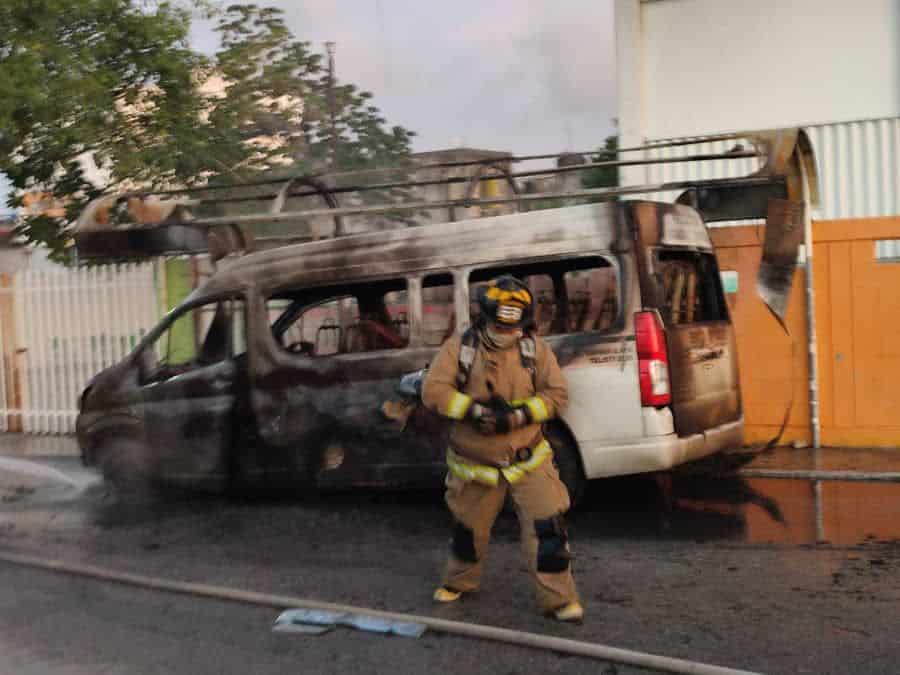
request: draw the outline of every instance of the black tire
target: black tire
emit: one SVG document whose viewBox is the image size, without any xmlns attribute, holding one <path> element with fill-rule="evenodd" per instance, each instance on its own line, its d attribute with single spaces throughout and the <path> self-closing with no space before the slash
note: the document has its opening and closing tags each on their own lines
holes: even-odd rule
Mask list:
<svg viewBox="0 0 900 675">
<path fill-rule="evenodd" d="M 558 425 L 547 425 L 544 430 L 545 437 L 552 446 L 554 453 L 554 462 L 562 481 L 569 493 L 572 508 L 582 501 L 587 488 L 587 481 L 585 477 L 578 448 L 568 431 Z"/>
</svg>

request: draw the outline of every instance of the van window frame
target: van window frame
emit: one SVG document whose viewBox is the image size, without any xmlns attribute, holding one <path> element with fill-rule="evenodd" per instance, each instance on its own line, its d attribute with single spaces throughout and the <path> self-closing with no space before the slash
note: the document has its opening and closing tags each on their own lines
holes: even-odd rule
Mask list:
<svg viewBox="0 0 900 675">
<path fill-rule="evenodd" d="M 438 349 L 444 344 L 445 340 L 439 345 L 428 344 L 425 339 L 424 299 L 423 294 L 425 287 L 424 283 L 426 278 L 434 276 L 445 276 L 450 277 L 452 284 L 453 299 L 451 304 L 453 308 L 453 325 L 449 327 L 451 331 L 451 336 L 459 332 L 460 318 L 458 303 L 459 295 L 458 290 L 460 286 L 460 269 L 443 267 L 425 270 L 416 275 L 416 291 L 415 300 L 411 300 L 410 306 L 415 305 L 417 319 L 416 324 L 418 331 L 416 347 L 427 349 Z M 410 346 L 412 346 L 412 330 L 411 332 Z"/>
<path fill-rule="evenodd" d="M 248 332 L 248 313 L 249 299 L 243 291 L 229 291 L 180 304 L 168 311 L 160 320 L 138 343 L 131 352 L 131 356 L 141 353 L 146 346 L 155 342 L 161 334 L 167 330 L 176 321 L 182 317 L 185 313 L 203 305 L 220 302 L 224 300 L 235 299 L 243 302 L 245 319 L 244 326 L 246 339 Z"/>
<path fill-rule="evenodd" d="M 226 291 L 210 296 L 206 296 L 180 304 L 173 308 L 147 333 L 126 358 L 128 363 L 139 365 L 139 387 L 150 386 L 163 381 L 144 381 L 146 374 L 142 372 L 146 360 L 142 357 L 148 349 L 152 349 L 161 336 L 179 320 L 190 312 L 199 307 L 230 300 L 240 301 L 243 314 L 242 326 L 244 331 L 243 342 L 245 349 L 242 353 L 235 353 L 235 344 L 234 333 L 230 335 L 229 353 L 228 357 L 220 362 L 233 361 L 249 352 L 251 343 L 249 338 L 250 300 L 244 291 Z M 193 372 L 201 368 L 209 367 L 208 365 L 185 372 Z M 232 330 L 234 325 L 232 316 Z"/>
<path fill-rule="evenodd" d="M 320 289 L 324 292 L 329 289 L 335 289 L 364 286 L 368 284 L 383 282 L 405 282 L 405 287 L 401 289 L 407 293 L 409 333 L 407 344 L 403 347 L 331 354 L 318 356 L 289 351 L 276 336 L 273 329 L 287 314 L 287 310 L 270 325 L 267 315 L 265 332 L 278 352 L 290 359 L 303 359 L 311 361 L 318 361 L 337 358 L 355 360 L 373 355 L 380 356 L 400 354 L 412 348 L 418 348 L 422 346 L 416 342 L 419 323 L 416 316 L 421 314 L 420 309 L 421 298 L 419 294 L 421 273 L 414 274 L 388 275 L 354 278 L 339 284 L 332 282 L 318 283 L 306 285 L 282 286 L 261 290 L 260 295 L 264 307 L 280 293 L 306 293 Z M 297 311 L 293 312 L 291 320 L 283 332 L 307 310 L 330 301 L 346 297 L 353 297 L 358 300 L 352 292 L 344 292 L 333 296 L 327 295 L 305 305 L 299 305 Z"/>
<path fill-rule="evenodd" d="M 667 245 L 651 247 L 653 266 L 652 282 L 656 287 L 657 307 L 666 328 L 677 328 L 715 324 L 732 323 L 731 311 L 723 285 L 718 260 L 714 250 L 705 248 Z M 672 323 L 664 310 L 665 300 L 664 301 L 665 290 L 659 280 L 660 266 L 662 262 L 659 255 L 664 252 L 696 256 L 702 262 L 704 257 L 711 263 L 712 267 L 709 277 L 715 282 L 716 301 L 719 306 L 721 318 L 707 319 L 700 321 L 684 322 L 676 324 Z"/>
<path fill-rule="evenodd" d="M 494 268 L 505 268 L 546 264 L 560 264 L 572 260 L 599 258 L 607 262 L 614 271 L 614 276 L 616 280 L 616 291 L 617 313 L 615 318 L 607 329 L 601 330 L 566 332 L 541 336 L 541 338 L 550 340 L 575 335 L 608 335 L 622 332 L 625 328 L 626 309 L 623 304 L 625 277 L 623 268 L 615 253 L 608 251 L 593 251 L 568 254 L 558 254 L 551 256 L 521 258 L 509 259 L 468 266 L 461 269 L 465 300 L 465 311 L 462 317 L 464 323 L 459 330 L 463 330 L 471 325 L 469 314 L 471 278 L 472 272 Z"/>
</svg>

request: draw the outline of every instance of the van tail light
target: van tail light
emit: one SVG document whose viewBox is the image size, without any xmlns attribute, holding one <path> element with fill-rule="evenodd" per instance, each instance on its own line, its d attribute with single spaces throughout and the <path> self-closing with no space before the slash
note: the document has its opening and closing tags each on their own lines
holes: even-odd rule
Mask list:
<svg viewBox="0 0 900 675">
<path fill-rule="evenodd" d="M 639 364 L 639 376 L 642 405 L 659 407 L 671 404 L 671 394 L 669 376 L 669 365 L 664 332 L 659 315 L 655 312 L 637 312 L 635 316 L 636 345 Z"/>
</svg>

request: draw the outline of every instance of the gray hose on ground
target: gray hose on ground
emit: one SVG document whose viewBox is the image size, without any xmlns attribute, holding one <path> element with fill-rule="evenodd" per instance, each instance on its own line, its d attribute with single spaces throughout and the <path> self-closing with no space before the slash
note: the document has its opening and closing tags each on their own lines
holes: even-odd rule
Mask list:
<svg viewBox="0 0 900 675">
<path fill-rule="evenodd" d="M 752 468 L 738 470 L 735 474 L 743 477 L 756 478 L 789 479 L 798 480 L 877 482 L 900 482 L 900 472 L 874 472 L 827 470 L 792 470 Z"/>
<path fill-rule="evenodd" d="M 95 566 L 10 553 L 0 553 L 0 561 L 8 563 L 156 590 L 283 609 L 290 608 L 302 608 L 361 614 L 395 621 L 420 623 L 437 632 L 505 643 L 641 667 L 659 671 L 689 675 L 760 675 L 749 671 L 739 670 L 568 639 L 495 627 L 414 615 L 403 614 L 311 600 L 304 598 L 261 593 L 205 584 L 175 581 L 154 577 L 111 570 Z"/>
</svg>

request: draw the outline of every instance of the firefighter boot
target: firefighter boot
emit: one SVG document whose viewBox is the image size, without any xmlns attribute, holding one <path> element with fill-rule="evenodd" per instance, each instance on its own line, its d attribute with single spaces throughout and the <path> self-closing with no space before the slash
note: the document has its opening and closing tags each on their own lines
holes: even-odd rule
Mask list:
<svg viewBox="0 0 900 675">
<path fill-rule="evenodd" d="M 553 612 L 553 616 L 557 621 L 579 623 L 583 620 L 584 614 L 584 610 L 581 604 L 578 601 L 569 603 L 559 608 Z"/>
<path fill-rule="evenodd" d="M 445 603 L 449 603 L 457 601 L 462 595 L 462 591 L 456 591 L 445 586 L 441 586 L 436 589 L 433 595 L 434 602 Z"/>
</svg>

